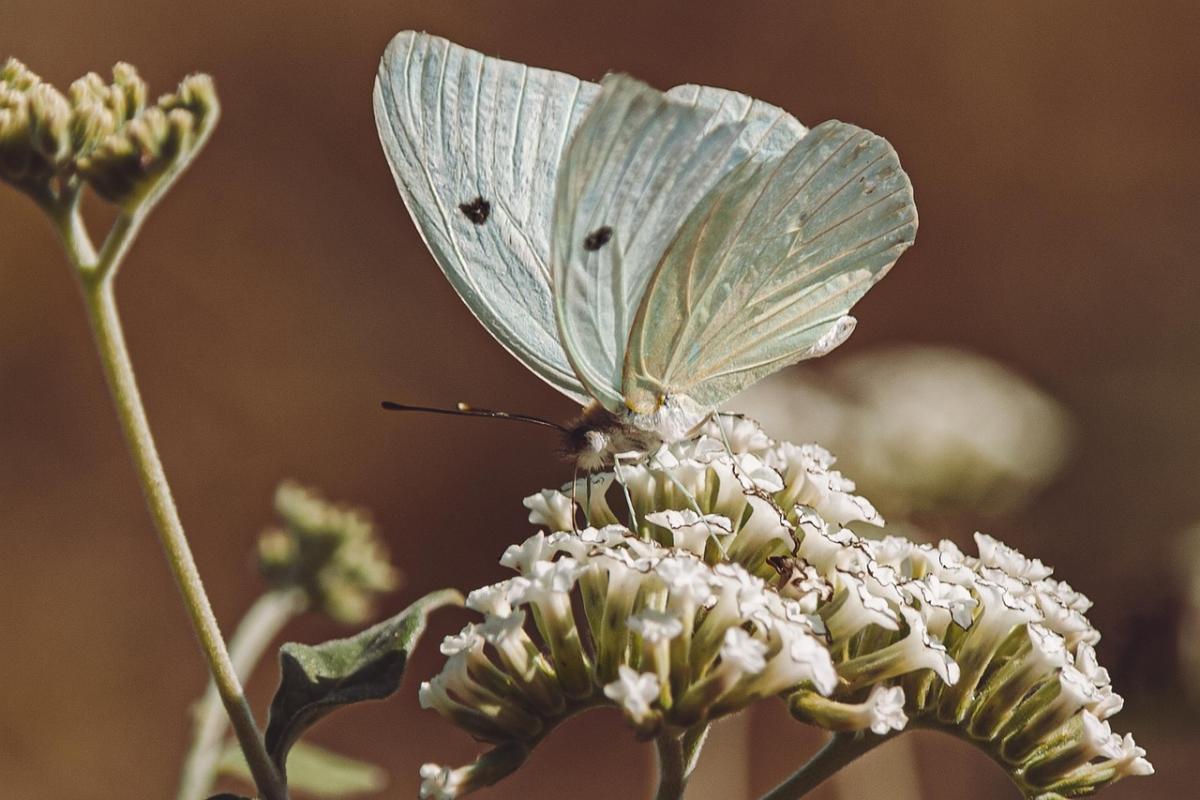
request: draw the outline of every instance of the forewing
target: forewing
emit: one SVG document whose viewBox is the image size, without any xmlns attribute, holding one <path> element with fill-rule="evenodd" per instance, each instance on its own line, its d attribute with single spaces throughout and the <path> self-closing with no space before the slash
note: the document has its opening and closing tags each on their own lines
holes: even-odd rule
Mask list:
<svg viewBox="0 0 1200 800">
<path fill-rule="evenodd" d="M 886 273 L 915 237 L 917 218 L 911 186 L 893 149 L 884 139 L 852 125 L 834 121 L 817 126 L 783 155 L 766 161 L 748 161 L 726 176 L 695 208 L 650 280 L 631 333 L 624 375 L 625 397 L 682 394 L 704 407 L 714 408 L 766 374 L 802 359 L 824 354 L 845 340 L 853 328 L 853 318 L 846 316 L 852 305 Z"/>
<path fill-rule="evenodd" d="M 574 134 L 559 171 L 552 234 L 552 285 L 561 341 L 570 362 L 587 391 L 613 411 L 623 407 L 621 384 L 626 348 L 636 312 L 652 273 L 694 206 L 724 177 L 743 163 L 784 153 L 804 135 L 804 127 L 780 109 L 737 93 L 705 87 L 680 86 L 664 94 L 624 75 L 606 77 L 602 93 Z"/>
<path fill-rule="evenodd" d="M 491 58 L 425 33 L 403 32 L 393 39 L 382 59 L 374 91 L 374 107 L 379 136 L 401 194 L 424 239 L 447 278 L 484 327 L 533 372 L 581 404 L 588 400 L 559 343 L 549 285 L 550 230 L 558 165 L 572 133 L 600 87 L 565 74 Z"/>
</svg>

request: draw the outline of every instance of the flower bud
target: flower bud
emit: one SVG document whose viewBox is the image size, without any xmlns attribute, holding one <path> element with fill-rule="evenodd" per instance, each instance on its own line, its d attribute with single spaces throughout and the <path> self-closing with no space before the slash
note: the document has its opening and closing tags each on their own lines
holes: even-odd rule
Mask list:
<svg viewBox="0 0 1200 800">
<path fill-rule="evenodd" d="M 26 191 L 42 193 L 47 192 L 49 183 L 68 161 L 71 154 L 69 128 L 70 110 L 66 100 L 54 87 L 44 82 L 17 60 L 10 58 L 0 70 L 0 179 Z"/>
<path fill-rule="evenodd" d="M 77 171 L 102 198 L 129 209 L 138 204 L 183 168 L 206 138 L 220 111 L 211 77 L 201 75 L 188 76 L 174 93 L 162 96 L 153 107 L 144 108 L 146 88 L 131 66 L 119 63 L 114 70 L 114 85 L 105 87 L 93 74 L 73 84 L 72 95 L 76 98 L 77 120 L 74 130 L 80 155 L 77 160 Z"/>
<path fill-rule="evenodd" d="M 327 502 L 315 492 L 287 481 L 276 489 L 275 508 L 284 525 L 267 530 L 260 536 L 258 548 L 260 570 L 274 588 L 300 587 L 315 606 L 338 621 L 349 624 L 361 622 L 372 616 L 375 596 L 397 588 L 399 575 L 389 562 L 386 550 L 373 523 L 361 510 L 341 507 Z"/>
</svg>

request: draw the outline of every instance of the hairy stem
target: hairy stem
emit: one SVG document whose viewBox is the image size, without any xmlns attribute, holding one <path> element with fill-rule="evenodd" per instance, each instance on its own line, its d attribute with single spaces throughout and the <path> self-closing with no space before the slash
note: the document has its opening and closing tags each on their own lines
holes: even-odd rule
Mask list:
<svg viewBox="0 0 1200 800">
<path fill-rule="evenodd" d="M 654 800 L 680 800 L 683 796 L 688 778 L 687 766 L 682 737 L 669 734 L 664 734 L 655 740 L 657 749 L 659 769 L 659 783 Z"/>
<path fill-rule="evenodd" d="M 696 768 L 698 764 L 701 752 L 706 742 L 711 726 L 706 722 L 687 729 L 683 735 L 681 742 L 684 760 L 684 773 L 685 779 L 689 778 Z"/>
<path fill-rule="evenodd" d="M 890 738 L 859 733 L 834 733 L 822 748 L 806 763 L 792 775 L 765 795 L 759 800 L 796 800 L 803 797 L 825 780 L 859 757 Z"/>
<path fill-rule="evenodd" d="M 272 590 L 259 597 L 243 617 L 229 642 L 229 653 L 236 675 L 243 681 L 247 680 L 269 646 L 288 622 L 304 611 L 308 604 L 306 593 L 299 589 Z M 191 746 L 183 767 L 177 800 L 202 800 L 208 796 L 215 781 L 227 723 L 220 696 L 214 683 L 210 683 L 206 692 L 196 709 L 194 733 Z"/>
<path fill-rule="evenodd" d="M 140 226 L 145 211 L 123 214 L 116 222 L 97 257 L 79 221 L 77 206 L 56 218 L 63 241 L 81 282 L 88 318 L 104 372 L 147 504 L 170 570 L 182 596 L 217 691 L 232 724 L 263 800 L 287 800 L 287 787 L 267 754 L 265 745 L 230 659 L 199 575 L 159 458 L 140 396 L 117 311 L 113 286 L 114 275 Z"/>
</svg>

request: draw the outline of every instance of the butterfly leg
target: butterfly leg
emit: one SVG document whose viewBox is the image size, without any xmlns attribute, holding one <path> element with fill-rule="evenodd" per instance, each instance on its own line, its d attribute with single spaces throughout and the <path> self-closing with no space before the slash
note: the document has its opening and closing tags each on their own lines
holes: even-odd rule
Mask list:
<svg viewBox="0 0 1200 800">
<path fill-rule="evenodd" d="M 670 480 L 675 487 L 688 501 L 693 511 L 702 519 L 706 516 L 701 509 L 695 496 L 673 475 L 668 472 L 667 474 Z M 710 538 L 716 545 L 723 559 L 728 559 L 728 554 L 716 531 L 714 531 L 710 523 L 705 519 L 705 524 Z"/>
<path fill-rule="evenodd" d="M 577 514 L 579 507 L 577 499 L 578 477 L 578 465 L 576 465 L 573 474 L 571 499 L 572 503 L 571 510 L 571 517 L 572 533 L 578 534 L 578 525 Z"/>
<path fill-rule="evenodd" d="M 613 461 L 614 473 L 617 480 L 621 485 L 623 494 L 625 499 L 629 515 L 630 530 L 635 534 L 640 536 L 640 529 L 633 501 L 626 482 L 621 472 L 620 455 L 614 455 Z"/>
</svg>

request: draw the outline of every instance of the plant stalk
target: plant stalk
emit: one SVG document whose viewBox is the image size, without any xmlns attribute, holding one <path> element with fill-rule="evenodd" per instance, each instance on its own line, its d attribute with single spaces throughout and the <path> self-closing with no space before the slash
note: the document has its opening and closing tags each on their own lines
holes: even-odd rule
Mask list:
<svg viewBox="0 0 1200 800">
<path fill-rule="evenodd" d="M 229 642 L 229 654 L 235 673 L 243 682 L 247 680 L 267 649 L 287 623 L 308 607 L 307 595 L 300 589 L 271 590 L 260 596 L 243 617 Z M 227 722 L 220 696 L 214 683 L 210 682 L 206 693 L 196 708 L 193 740 L 183 767 L 177 800 L 204 800 L 209 794 L 216 779 Z"/>
<path fill-rule="evenodd" d="M 798 770 L 759 800 L 796 800 L 803 797 L 828 778 L 862 755 L 891 738 L 887 736 L 877 736 L 860 733 L 834 733 L 822 748 Z"/>
<path fill-rule="evenodd" d="M 655 740 L 658 755 L 659 773 L 659 781 L 654 800 L 682 800 L 688 779 L 687 764 L 682 736 L 663 734 Z"/>
<path fill-rule="evenodd" d="M 77 207 L 57 219 L 60 232 L 82 286 L 87 314 L 104 372 L 147 504 L 170 570 L 179 589 L 214 682 L 263 800 L 287 800 L 286 785 L 267 754 L 265 745 L 227 651 L 188 544 L 145 413 L 117 311 L 113 286 L 114 275 L 139 228 L 145 212 L 124 213 L 116 222 L 97 257 L 79 223 Z"/>
</svg>

